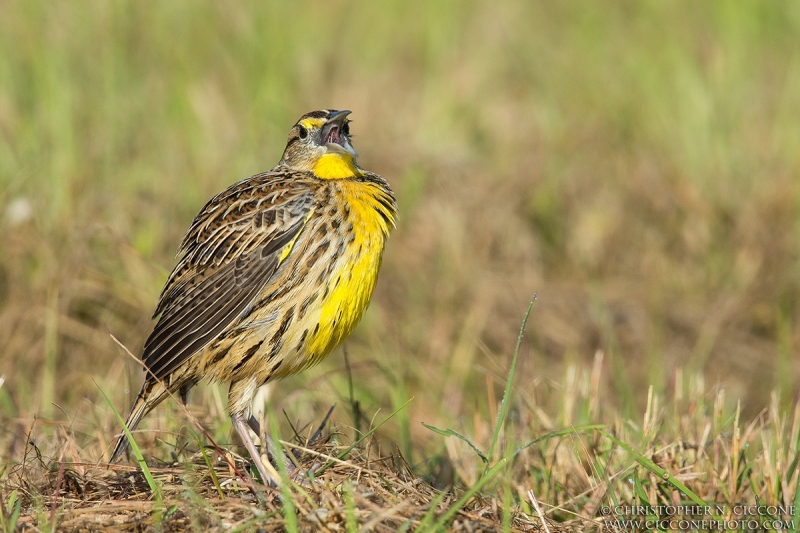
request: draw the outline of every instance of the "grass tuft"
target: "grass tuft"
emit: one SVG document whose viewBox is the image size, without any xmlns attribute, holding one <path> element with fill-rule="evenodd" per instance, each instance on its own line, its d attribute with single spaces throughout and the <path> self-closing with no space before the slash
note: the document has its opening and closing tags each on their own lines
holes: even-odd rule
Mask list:
<svg viewBox="0 0 800 533">
<path fill-rule="evenodd" d="M 161 487 L 156 481 L 151 472 L 138 445 L 134 439 L 131 431 L 128 427 L 124 419 L 118 412 L 109 398 L 98 384 L 97 388 L 106 401 L 122 428 L 128 440 L 129 446 L 147 482 L 149 488 L 156 502 L 156 506 L 154 510 L 156 524 L 160 523 L 162 514 L 164 510 L 164 504 Z"/>
</svg>

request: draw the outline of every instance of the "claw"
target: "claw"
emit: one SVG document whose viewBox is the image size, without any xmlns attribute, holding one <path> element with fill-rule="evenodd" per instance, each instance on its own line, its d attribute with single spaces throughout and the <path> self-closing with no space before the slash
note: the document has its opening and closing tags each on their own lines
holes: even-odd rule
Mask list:
<svg viewBox="0 0 800 533">
<path fill-rule="evenodd" d="M 298 468 L 293 476 L 294 481 L 299 484 L 307 487 L 311 486 L 312 481 L 314 482 L 318 482 L 314 475 L 316 471 L 322 466 L 320 462 L 315 462 L 310 469 L 306 470 L 302 470 Z"/>
</svg>

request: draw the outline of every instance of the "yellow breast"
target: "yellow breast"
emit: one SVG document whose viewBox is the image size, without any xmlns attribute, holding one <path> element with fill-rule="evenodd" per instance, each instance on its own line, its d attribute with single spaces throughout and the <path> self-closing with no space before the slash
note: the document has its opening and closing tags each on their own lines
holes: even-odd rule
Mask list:
<svg viewBox="0 0 800 533">
<path fill-rule="evenodd" d="M 307 366 L 315 364 L 343 342 L 359 322 L 370 301 L 377 279 L 385 243 L 389 230 L 386 220 L 379 212 L 379 202 L 374 195 L 372 185 L 353 181 L 338 183 L 342 200 L 350 205 L 349 214 L 341 226 L 346 232 L 342 237 L 347 244 L 344 251 L 328 281 L 327 296 L 321 300 L 317 319 L 320 326 L 317 334 L 309 339 L 308 349 L 309 359 Z"/>
</svg>

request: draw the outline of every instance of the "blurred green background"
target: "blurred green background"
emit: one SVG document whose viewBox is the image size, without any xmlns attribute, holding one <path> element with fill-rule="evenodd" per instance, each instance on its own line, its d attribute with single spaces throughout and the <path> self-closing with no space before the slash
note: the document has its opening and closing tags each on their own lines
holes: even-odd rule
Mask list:
<svg viewBox="0 0 800 533">
<path fill-rule="evenodd" d="M 602 386 L 610 406 L 641 412 L 649 384 L 662 393 L 681 386 L 678 371 L 702 376 L 708 388 L 725 385 L 729 400 L 756 414 L 776 386 L 786 402 L 799 392 L 800 195 L 800 6 L 797 2 L 527 1 L 242 2 L 0 1 L 0 375 L 0 408 L 6 416 L 71 417 L 97 398 L 94 380 L 110 389 L 119 407 L 129 404 L 142 376 L 110 338 L 112 333 L 137 354 L 152 326 L 149 318 L 183 233 L 205 200 L 235 181 L 272 167 L 280 157 L 288 130 L 300 115 L 315 108 L 350 108 L 360 165 L 385 176 L 397 191 L 402 217 L 389 243 L 373 305 L 347 346 L 356 391 L 366 413 L 396 405 L 413 395 L 409 432 L 424 432 L 417 421 L 447 422 L 486 408 L 486 398 L 499 397 L 524 309 L 535 291 L 538 295 L 517 378 L 530 406 L 559 402 L 566 368 L 588 368 L 599 349 L 610 378 Z M 348 394 L 341 350 L 315 369 L 281 384 L 275 397 L 292 416 L 309 421 L 325 412 L 302 405 L 331 404 Z M 533 394 L 540 385 L 553 394 Z"/>
</svg>

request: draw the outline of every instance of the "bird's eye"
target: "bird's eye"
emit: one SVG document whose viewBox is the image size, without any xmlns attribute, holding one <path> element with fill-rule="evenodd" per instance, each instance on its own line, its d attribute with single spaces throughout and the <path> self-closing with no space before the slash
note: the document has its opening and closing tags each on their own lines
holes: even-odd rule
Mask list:
<svg viewBox="0 0 800 533">
<path fill-rule="evenodd" d="M 299 135 L 300 139 L 305 139 L 308 135 L 308 131 L 304 126 L 300 125 L 299 128 Z"/>
<path fill-rule="evenodd" d="M 349 135 L 350 133 L 349 121 L 346 121 L 342 126 L 341 130 L 344 135 Z"/>
</svg>

